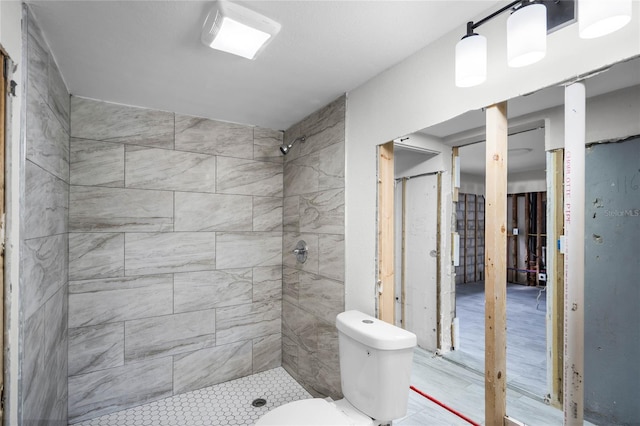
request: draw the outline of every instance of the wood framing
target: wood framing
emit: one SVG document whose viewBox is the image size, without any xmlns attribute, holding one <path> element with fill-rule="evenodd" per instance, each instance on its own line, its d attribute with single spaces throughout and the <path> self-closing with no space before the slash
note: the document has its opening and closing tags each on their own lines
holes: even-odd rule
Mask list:
<svg viewBox="0 0 640 426">
<path fill-rule="evenodd" d="M 0 55 L 2 70 L 1 69 L 0 100 L 0 233 L 3 237 L 0 243 L 0 292 L 3 296 L 3 300 L 0 304 L 0 325 L 2 330 L 4 330 L 4 270 L 5 252 L 4 248 L 5 244 L 4 238 L 5 232 L 4 228 L 5 226 L 5 142 L 6 128 L 5 124 L 6 116 L 6 98 L 7 94 L 6 65 L 6 57 L 3 51 Z M 4 338 L 2 338 L 3 342 L 3 348 L 0 352 L 0 366 L 4 366 L 4 353 L 5 349 Z M 4 367 L 0 373 L 0 389 L 4 389 Z M 4 400 L 0 406 L 0 423 L 2 423 L 4 418 L 4 414 L 3 410 Z M 2 394 L 4 398 L 4 390 Z"/>
<path fill-rule="evenodd" d="M 395 319 L 394 276 L 394 149 L 393 142 L 389 142 L 378 147 L 378 317 L 382 320 L 394 325 Z"/>
<path fill-rule="evenodd" d="M 548 299 L 550 303 L 548 304 L 551 333 L 549 343 L 551 356 L 549 365 L 551 372 L 550 378 L 551 390 L 550 404 L 560 408 L 563 401 L 563 372 L 564 330 L 564 257 L 555 241 L 564 234 L 563 185 L 564 150 L 560 149 L 551 152 L 551 172 L 549 176 L 550 190 L 548 194 L 550 205 L 550 223 L 548 224 L 549 234 L 553 236 L 553 240 L 549 242 L 547 252 L 553 269 L 547 272 L 548 286 L 550 293 Z"/>
<path fill-rule="evenodd" d="M 503 425 L 506 414 L 506 249 L 507 237 L 506 210 L 507 188 L 507 142 L 508 134 L 506 101 L 486 108 L 486 144 L 485 257 L 485 424 L 490 425 Z"/>
<path fill-rule="evenodd" d="M 441 233 L 442 211 L 442 172 L 437 172 L 437 210 L 436 215 L 437 219 L 436 242 L 436 257 L 437 255 L 436 264 L 436 320 L 437 324 L 436 335 L 436 340 L 438 349 L 442 349 L 442 299 L 441 294 L 442 290 L 441 269 L 442 271 L 441 262 L 442 261 L 441 254 Z"/>
<path fill-rule="evenodd" d="M 404 177 L 402 180 L 402 238 L 401 261 L 401 266 L 402 270 L 400 271 L 401 277 L 401 322 L 402 328 L 406 328 L 406 279 L 405 275 L 406 267 L 406 190 L 408 178 Z"/>
</svg>

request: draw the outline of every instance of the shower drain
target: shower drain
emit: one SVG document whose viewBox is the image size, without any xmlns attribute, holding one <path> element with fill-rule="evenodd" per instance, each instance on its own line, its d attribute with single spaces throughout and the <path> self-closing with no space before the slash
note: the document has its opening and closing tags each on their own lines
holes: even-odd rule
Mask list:
<svg viewBox="0 0 640 426">
<path fill-rule="evenodd" d="M 265 406 L 267 402 L 265 399 L 261 398 L 258 398 L 254 400 L 253 399 L 252 406 L 257 407 L 261 407 Z"/>
</svg>

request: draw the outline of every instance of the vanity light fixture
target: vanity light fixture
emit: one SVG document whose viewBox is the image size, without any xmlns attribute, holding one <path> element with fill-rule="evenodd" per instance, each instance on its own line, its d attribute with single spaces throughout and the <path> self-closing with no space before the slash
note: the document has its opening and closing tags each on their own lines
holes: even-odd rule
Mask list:
<svg viewBox="0 0 640 426">
<path fill-rule="evenodd" d="M 578 0 L 568 1 L 572 16 L 566 16 L 566 6 L 557 0 L 518 0 L 512 2 L 477 22 L 468 21 L 466 35 L 456 44 L 455 55 L 455 83 L 457 87 L 472 87 L 483 83 L 487 76 L 487 41 L 485 37 L 474 32 L 478 27 L 508 10 L 513 10 L 507 21 L 507 58 L 509 67 L 522 67 L 540 61 L 546 54 L 546 36 L 548 32 L 575 21 L 575 8 L 577 10 L 580 38 L 593 38 L 608 34 L 621 28 L 631 20 L 632 0 Z M 548 21 L 551 28 L 547 28 Z"/>
<path fill-rule="evenodd" d="M 625 26 L 632 19 L 632 0 L 580 0 L 578 10 L 579 34 L 581 38 L 586 39 L 595 38 L 609 34 Z"/>
<path fill-rule="evenodd" d="M 223 51 L 249 59 L 254 59 L 266 46 L 280 30 L 281 25 L 273 20 L 244 7 L 224 0 L 215 2 L 207 16 L 201 32 L 201 41 L 211 48 Z"/>
<path fill-rule="evenodd" d="M 544 58 L 546 51 L 547 21 L 547 10 L 546 6 L 540 3 L 524 3 L 521 7 L 515 10 L 509 17 L 507 21 L 507 47 L 508 65 L 511 67 L 523 67 L 534 63 Z"/>
</svg>

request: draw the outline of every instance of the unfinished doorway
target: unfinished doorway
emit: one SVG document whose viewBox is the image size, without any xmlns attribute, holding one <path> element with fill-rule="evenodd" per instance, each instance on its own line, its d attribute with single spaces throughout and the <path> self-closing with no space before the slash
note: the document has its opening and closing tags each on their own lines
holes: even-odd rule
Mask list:
<svg viewBox="0 0 640 426">
<path fill-rule="evenodd" d="M 528 128 L 508 132 L 508 167 L 507 190 L 504 201 L 506 206 L 506 272 L 507 362 L 507 385 L 542 400 L 548 394 L 547 377 L 547 344 L 545 275 L 546 173 L 545 133 L 542 123 L 536 122 Z M 481 373 L 485 367 L 485 236 L 499 231 L 485 228 L 485 142 L 458 147 L 461 181 L 456 204 L 456 227 L 459 238 L 458 264 L 456 268 L 456 328 L 453 351 L 444 355 L 449 359 Z"/>
</svg>

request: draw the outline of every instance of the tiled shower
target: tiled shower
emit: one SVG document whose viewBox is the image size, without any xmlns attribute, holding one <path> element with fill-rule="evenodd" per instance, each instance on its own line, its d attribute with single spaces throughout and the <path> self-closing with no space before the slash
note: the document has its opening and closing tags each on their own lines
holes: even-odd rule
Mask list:
<svg viewBox="0 0 640 426">
<path fill-rule="evenodd" d="M 71 97 L 71 157 L 69 213 L 69 421 L 75 422 L 144 402 L 189 391 L 279 366 L 281 361 L 282 203 L 283 162 L 278 153 L 282 132 Z"/>
<path fill-rule="evenodd" d="M 159 111 L 118 105 L 69 95 L 38 26 L 26 9 L 27 121 L 21 274 L 22 331 L 21 418 L 24 424 L 43 421 L 53 424 L 73 423 L 130 407 L 282 366 L 313 395 L 340 397 L 335 315 L 344 309 L 344 122 L 346 98 L 342 97 L 284 132 Z M 300 238 L 309 246 L 309 261 L 298 264 L 291 251 Z M 304 133 L 307 137 L 305 144 L 297 144 L 285 158 L 279 153 L 279 145 Z"/>
</svg>

